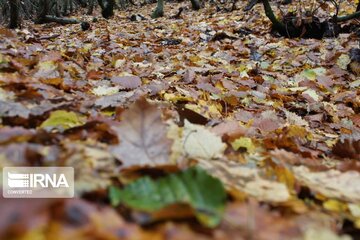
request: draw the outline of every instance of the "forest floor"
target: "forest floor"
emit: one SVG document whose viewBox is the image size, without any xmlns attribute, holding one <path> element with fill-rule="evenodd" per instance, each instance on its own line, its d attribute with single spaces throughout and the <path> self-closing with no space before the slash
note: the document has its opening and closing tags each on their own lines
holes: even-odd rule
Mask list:
<svg viewBox="0 0 360 240">
<path fill-rule="evenodd" d="M 216 12 L 214 7 L 207 6 L 199 11 L 191 11 L 189 2 L 169 3 L 165 7 L 165 17 L 154 20 L 149 17 L 154 5 L 117 12 L 111 20 L 80 15 L 76 18 L 90 21 L 91 29 L 82 32 L 79 24 L 62 26 L 52 23 L 41 25 L 26 23 L 22 29 L 14 31 L 0 28 L 0 167 L 19 166 L 70 166 L 75 168 L 75 199 L 0 199 L 0 239 L 272 239 L 360 239 L 360 78 L 348 71 L 349 50 L 360 46 L 354 34 L 341 34 L 337 37 L 320 40 L 276 38 L 270 34 L 271 26 L 260 4 L 250 11 Z M 130 21 L 129 16 L 140 13 L 146 20 Z M 179 19 L 172 19 L 181 5 L 186 8 Z M 242 9 L 246 2 L 239 2 L 238 9 Z M 342 9 L 351 12 L 350 5 Z"/>
</svg>

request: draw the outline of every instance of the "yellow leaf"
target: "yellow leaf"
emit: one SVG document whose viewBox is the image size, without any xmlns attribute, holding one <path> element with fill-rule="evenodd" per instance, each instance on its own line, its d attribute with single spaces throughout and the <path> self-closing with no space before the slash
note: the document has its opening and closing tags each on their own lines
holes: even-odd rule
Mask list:
<svg viewBox="0 0 360 240">
<path fill-rule="evenodd" d="M 178 95 L 172 94 L 174 93 L 165 93 L 164 96 L 164 100 L 173 102 L 184 101 L 192 101 L 192 98 L 190 97 Z"/>
<path fill-rule="evenodd" d="M 73 112 L 70 112 L 62 110 L 58 110 L 51 113 L 49 118 L 42 123 L 40 127 L 41 128 L 59 128 L 64 130 L 75 127 L 83 125 L 85 122 L 85 118 Z"/>
<path fill-rule="evenodd" d="M 342 54 L 337 60 L 337 64 L 341 69 L 346 70 L 347 70 L 347 67 L 350 62 L 351 62 L 350 58 L 348 54 Z"/>
<path fill-rule="evenodd" d="M 95 94 L 97 96 L 103 96 L 112 95 L 118 92 L 119 92 L 120 88 L 119 86 L 113 86 L 115 87 L 107 86 L 99 86 L 91 90 L 93 94 Z"/>
<path fill-rule="evenodd" d="M 354 204 L 350 203 L 349 202 L 348 207 L 352 215 L 360 220 L 360 204 Z"/>
<path fill-rule="evenodd" d="M 336 212 L 343 212 L 347 210 L 347 205 L 339 201 L 333 199 L 329 199 L 323 203 L 323 207 L 328 210 Z"/>
<path fill-rule="evenodd" d="M 253 143 L 251 139 L 252 138 L 244 137 L 240 137 L 231 143 L 232 146 L 234 150 L 239 150 L 240 148 L 244 148 L 246 149 L 248 153 L 254 153 L 256 148 Z"/>
<path fill-rule="evenodd" d="M 308 89 L 302 93 L 309 95 L 314 101 L 319 101 L 320 97 L 319 96 L 316 92 L 315 90 L 311 89 Z"/>
<path fill-rule="evenodd" d="M 320 76 L 325 74 L 326 73 L 326 69 L 324 68 L 316 68 L 314 69 L 307 69 L 301 72 L 303 73 L 299 74 L 303 77 L 304 77 L 310 80 L 315 80 L 317 76 Z"/>
<path fill-rule="evenodd" d="M 288 137 L 296 137 L 305 138 L 307 135 L 308 134 L 306 129 L 304 127 L 296 125 L 291 125 L 287 128 L 289 128 L 288 135 Z"/>
</svg>

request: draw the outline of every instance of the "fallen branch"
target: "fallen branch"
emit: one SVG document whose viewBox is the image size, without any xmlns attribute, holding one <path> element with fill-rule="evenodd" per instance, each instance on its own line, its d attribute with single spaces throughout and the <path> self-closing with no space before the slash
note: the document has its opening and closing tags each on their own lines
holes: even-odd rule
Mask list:
<svg viewBox="0 0 360 240">
<path fill-rule="evenodd" d="M 57 38 L 61 35 L 59 34 L 56 34 L 48 36 L 44 36 L 37 38 L 40 40 L 48 40 L 52 39 Z"/>
<path fill-rule="evenodd" d="M 180 18 L 180 16 L 184 9 L 183 7 L 180 7 L 178 11 L 179 12 L 170 18 L 176 19 Z"/>
<path fill-rule="evenodd" d="M 352 14 L 347 15 L 339 17 L 336 18 L 337 22 L 342 22 L 357 18 L 359 18 L 360 16 L 360 11 L 358 11 Z"/>
<path fill-rule="evenodd" d="M 49 15 L 46 15 L 44 18 L 44 22 L 55 22 L 61 24 L 77 24 L 82 22 L 76 19 L 69 18 L 65 18 L 57 17 Z"/>
</svg>

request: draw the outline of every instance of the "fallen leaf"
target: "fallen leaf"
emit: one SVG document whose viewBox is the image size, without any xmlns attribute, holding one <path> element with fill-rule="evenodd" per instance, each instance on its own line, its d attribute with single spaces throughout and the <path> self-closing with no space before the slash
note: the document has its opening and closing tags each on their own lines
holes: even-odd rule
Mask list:
<svg viewBox="0 0 360 240">
<path fill-rule="evenodd" d="M 297 180 L 304 184 L 308 187 L 313 191 L 321 194 L 329 198 L 334 198 L 345 201 L 354 202 L 360 202 L 360 173 L 355 171 L 341 172 L 337 170 L 331 170 L 320 172 L 311 172 L 307 167 L 299 166 L 292 169 Z"/>
<path fill-rule="evenodd" d="M 118 126 L 113 126 L 113 128 L 116 132 L 119 138 L 120 142 L 119 144 L 110 148 L 112 153 L 122 162 L 124 167 L 136 165 L 155 165 L 168 163 L 170 151 L 171 142 L 167 137 L 167 125 L 161 120 L 161 112 L 156 105 L 150 104 L 143 98 L 142 98 L 131 105 L 128 110 L 124 111 L 121 116 L 122 119 Z"/>
<path fill-rule="evenodd" d="M 188 204 L 195 209 L 197 219 L 206 226 L 211 227 L 215 227 L 220 223 L 225 204 L 226 194 L 221 182 L 217 179 L 209 175 L 202 169 L 197 167 L 193 167 L 181 172 L 172 174 L 154 181 L 148 177 L 141 178 L 127 185 L 122 190 L 114 187 L 110 188 L 109 196 L 112 204 L 116 206 L 122 203 L 132 208 L 145 211 L 153 212 L 175 203 L 181 203 Z"/>
<path fill-rule="evenodd" d="M 245 150 L 249 153 L 254 153 L 256 148 L 252 141 L 252 139 L 247 137 L 241 137 L 232 142 L 231 144 L 234 150 L 239 150 L 240 148 L 247 149 Z"/>
<path fill-rule="evenodd" d="M 121 87 L 115 86 L 114 87 L 108 86 L 99 86 L 97 87 L 93 89 L 92 88 L 92 93 L 93 93 L 98 96 L 106 96 L 115 94 L 119 92 L 120 88 Z"/>
<path fill-rule="evenodd" d="M 141 78 L 140 78 L 137 76 L 114 76 L 113 78 L 112 76 L 111 82 L 115 84 L 119 84 L 122 89 L 134 89 L 140 86 L 141 84 Z"/>
<path fill-rule="evenodd" d="M 222 156 L 224 151 L 226 148 L 226 144 L 222 142 L 221 137 L 217 136 L 216 134 L 211 132 L 203 126 L 193 124 L 185 120 L 185 123 L 182 135 L 182 139 L 183 147 L 185 153 L 189 158 L 214 159 L 218 158 Z"/>
<path fill-rule="evenodd" d="M 278 182 L 265 179 L 260 176 L 258 169 L 243 166 L 238 163 L 222 160 L 211 161 L 201 160 L 197 160 L 200 166 L 205 169 L 214 176 L 220 179 L 225 185 L 229 189 L 234 188 L 251 196 L 255 198 L 260 201 L 273 202 L 284 202 L 289 200 L 290 196 L 289 192 L 285 184 Z"/>
<path fill-rule="evenodd" d="M 360 159 L 360 134 L 353 134 L 351 135 L 345 135 L 340 138 L 332 148 L 332 152 L 338 156 L 345 158 L 350 158 L 358 160 Z"/>
<path fill-rule="evenodd" d="M 40 128 L 51 129 L 57 128 L 58 129 L 64 130 L 75 127 L 85 124 L 85 117 L 79 115 L 74 112 L 70 112 L 62 110 L 59 110 L 51 112 L 50 117 L 41 124 Z"/>
<path fill-rule="evenodd" d="M 339 67 L 344 70 L 348 70 L 347 69 L 348 64 L 352 61 L 351 60 L 348 54 L 343 54 L 341 55 L 340 55 L 336 62 Z"/>
</svg>

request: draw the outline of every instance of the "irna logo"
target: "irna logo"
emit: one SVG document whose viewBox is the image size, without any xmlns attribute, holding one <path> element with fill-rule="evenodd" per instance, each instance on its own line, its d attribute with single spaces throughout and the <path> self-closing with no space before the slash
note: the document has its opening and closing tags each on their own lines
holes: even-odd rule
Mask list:
<svg viewBox="0 0 360 240">
<path fill-rule="evenodd" d="M 74 196 L 74 169 L 71 167 L 5 167 L 3 170 L 3 196 L 6 198 L 70 198 Z"/>
<path fill-rule="evenodd" d="M 69 185 L 64 174 L 47 174 L 49 173 L 41 174 L 30 174 L 12 173 L 8 172 L 8 186 L 11 188 L 34 188 L 41 187 L 45 188 L 49 187 L 49 186 L 54 188 L 65 187 L 69 187 Z"/>
</svg>

